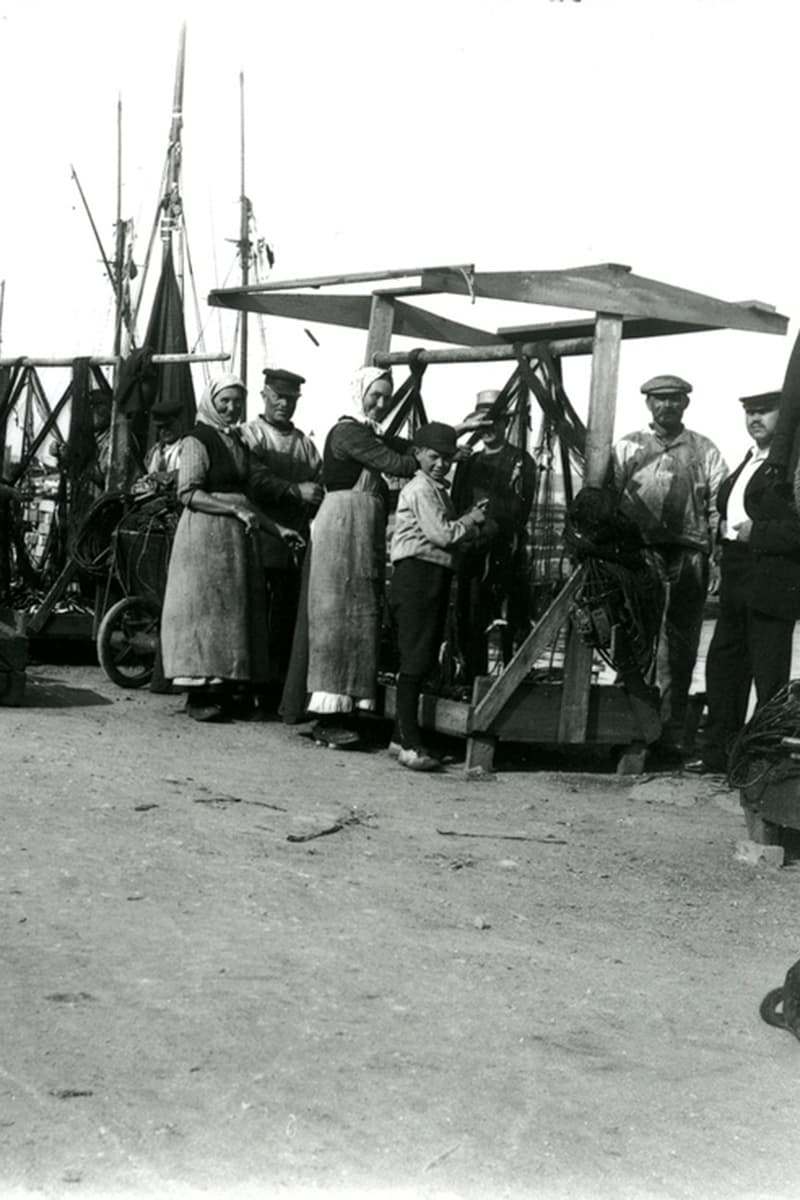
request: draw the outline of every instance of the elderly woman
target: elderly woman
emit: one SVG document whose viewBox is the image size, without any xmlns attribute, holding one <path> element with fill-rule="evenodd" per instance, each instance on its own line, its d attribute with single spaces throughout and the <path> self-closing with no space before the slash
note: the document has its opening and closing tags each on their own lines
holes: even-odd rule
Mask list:
<svg viewBox="0 0 800 1200">
<path fill-rule="evenodd" d="M 384 435 L 379 424 L 389 407 L 393 389 L 391 372 L 365 366 L 354 374 L 351 389 L 351 412 L 341 417 L 328 434 L 323 453 L 323 482 L 327 492 L 312 526 L 306 605 L 299 614 L 292 659 L 281 708 L 284 721 L 296 720 L 303 707 L 319 717 L 313 731 L 316 741 L 332 746 L 352 745 L 358 741 L 352 715 L 375 709 L 377 696 L 377 664 L 386 558 L 385 535 L 389 493 L 383 474 L 407 479 L 414 475 L 418 465 L 409 441 Z M 484 422 L 474 416 L 456 428 L 458 433 L 483 426 Z M 307 658 L 304 650 L 307 618 Z"/>
<path fill-rule="evenodd" d="M 246 685 L 260 685 L 267 677 L 266 597 L 258 531 L 293 542 L 298 535 L 275 524 L 255 507 L 249 499 L 249 452 L 234 429 L 243 413 L 246 390 L 240 378 L 225 374 L 208 385 L 198 405 L 197 423 L 183 440 L 177 487 L 183 509 L 172 548 L 162 615 L 161 633 L 164 673 L 175 685 L 187 689 L 187 713 L 196 720 L 216 720 L 228 715 L 234 693 Z"/>
</svg>

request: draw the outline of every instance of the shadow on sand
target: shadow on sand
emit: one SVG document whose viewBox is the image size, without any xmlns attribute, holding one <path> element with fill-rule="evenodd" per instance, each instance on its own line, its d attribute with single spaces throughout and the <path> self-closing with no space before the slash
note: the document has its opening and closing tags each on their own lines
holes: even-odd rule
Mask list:
<svg viewBox="0 0 800 1200">
<path fill-rule="evenodd" d="M 40 675 L 27 677 L 22 708 L 64 708 L 109 705 L 114 702 L 89 688 L 71 686 L 62 680 Z"/>
</svg>

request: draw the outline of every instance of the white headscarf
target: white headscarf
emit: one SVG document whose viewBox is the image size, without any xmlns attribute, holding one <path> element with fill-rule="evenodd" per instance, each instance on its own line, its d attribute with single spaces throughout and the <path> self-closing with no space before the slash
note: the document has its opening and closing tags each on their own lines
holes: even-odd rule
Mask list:
<svg viewBox="0 0 800 1200">
<path fill-rule="evenodd" d="M 244 399 L 247 393 L 246 386 L 240 378 L 232 374 L 223 374 L 210 382 L 204 390 L 199 401 L 197 412 L 197 423 L 208 425 L 222 432 L 230 431 L 230 426 L 222 418 L 215 408 L 214 399 L 225 389 L 234 387 L 240 389 Z"/>
<path fill-rule="evenodd" d="M 351 380 L 350 391 L 350 406 L 345 416 L 353 417 L 359 421 L 369 425 L 377 432 L 381 431 L 378 423 L 368 418 L 364 411 L 364 399 L 369 389 L 377 380 L 385 378 L 391 382 L 391 373 L 389 369 L 366 366 L 358 369 L 354 374 Z"/>
</svg>

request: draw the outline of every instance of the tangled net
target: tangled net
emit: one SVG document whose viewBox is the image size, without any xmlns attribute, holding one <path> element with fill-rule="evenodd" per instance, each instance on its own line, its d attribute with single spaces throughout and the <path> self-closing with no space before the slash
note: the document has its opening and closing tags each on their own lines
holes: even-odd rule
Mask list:
<svg viewBox="0 0 800 1200">
<path fill-rule="evenodd" d="M 655 657 L 663 603 L 663 593 L 660 579 L 647 558 L 638 527 L 618 510 L 616 498 L 606 489 L 586 487 L 579 492 L 570 508 L 564 536 L 568 552 L 583 568 L 581 581 L 570 609 L 571 619 L 582 640 L 593 648 L 614 669 L 621 673 L 636 669 L 643 677 L 649 672 Z"/>
<path fill-rule="evenodd" d="M 800 773 L 800 762 L 793 759 L 782 744 L 783 738 L 800 738 L 800 680 L 792 680 L 754 713 L 753 717 L 743 728 L 732 745 L 729 758 L 728 779 L 730 785 L 741 789 L 751 787 L 767 778 L 776 779 Z"/>
</svg>

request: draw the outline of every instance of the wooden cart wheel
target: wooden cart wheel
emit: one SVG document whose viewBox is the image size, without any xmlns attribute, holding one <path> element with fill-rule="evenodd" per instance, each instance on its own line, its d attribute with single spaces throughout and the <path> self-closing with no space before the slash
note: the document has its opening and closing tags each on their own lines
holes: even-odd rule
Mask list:
<svg viewBox="0 0 800 1200">
<path fill-rule="evenodd" d="M 143 597 L 132 596 L 122 599 L 110 608 L 101 622 L 97 637 L 97 650 L 100 663 L 110 680 L 121 687 L 134 688 L 145 686 L 152 678 L 159 640 L 160 610 L 156 603 Z"/>
</svg>

